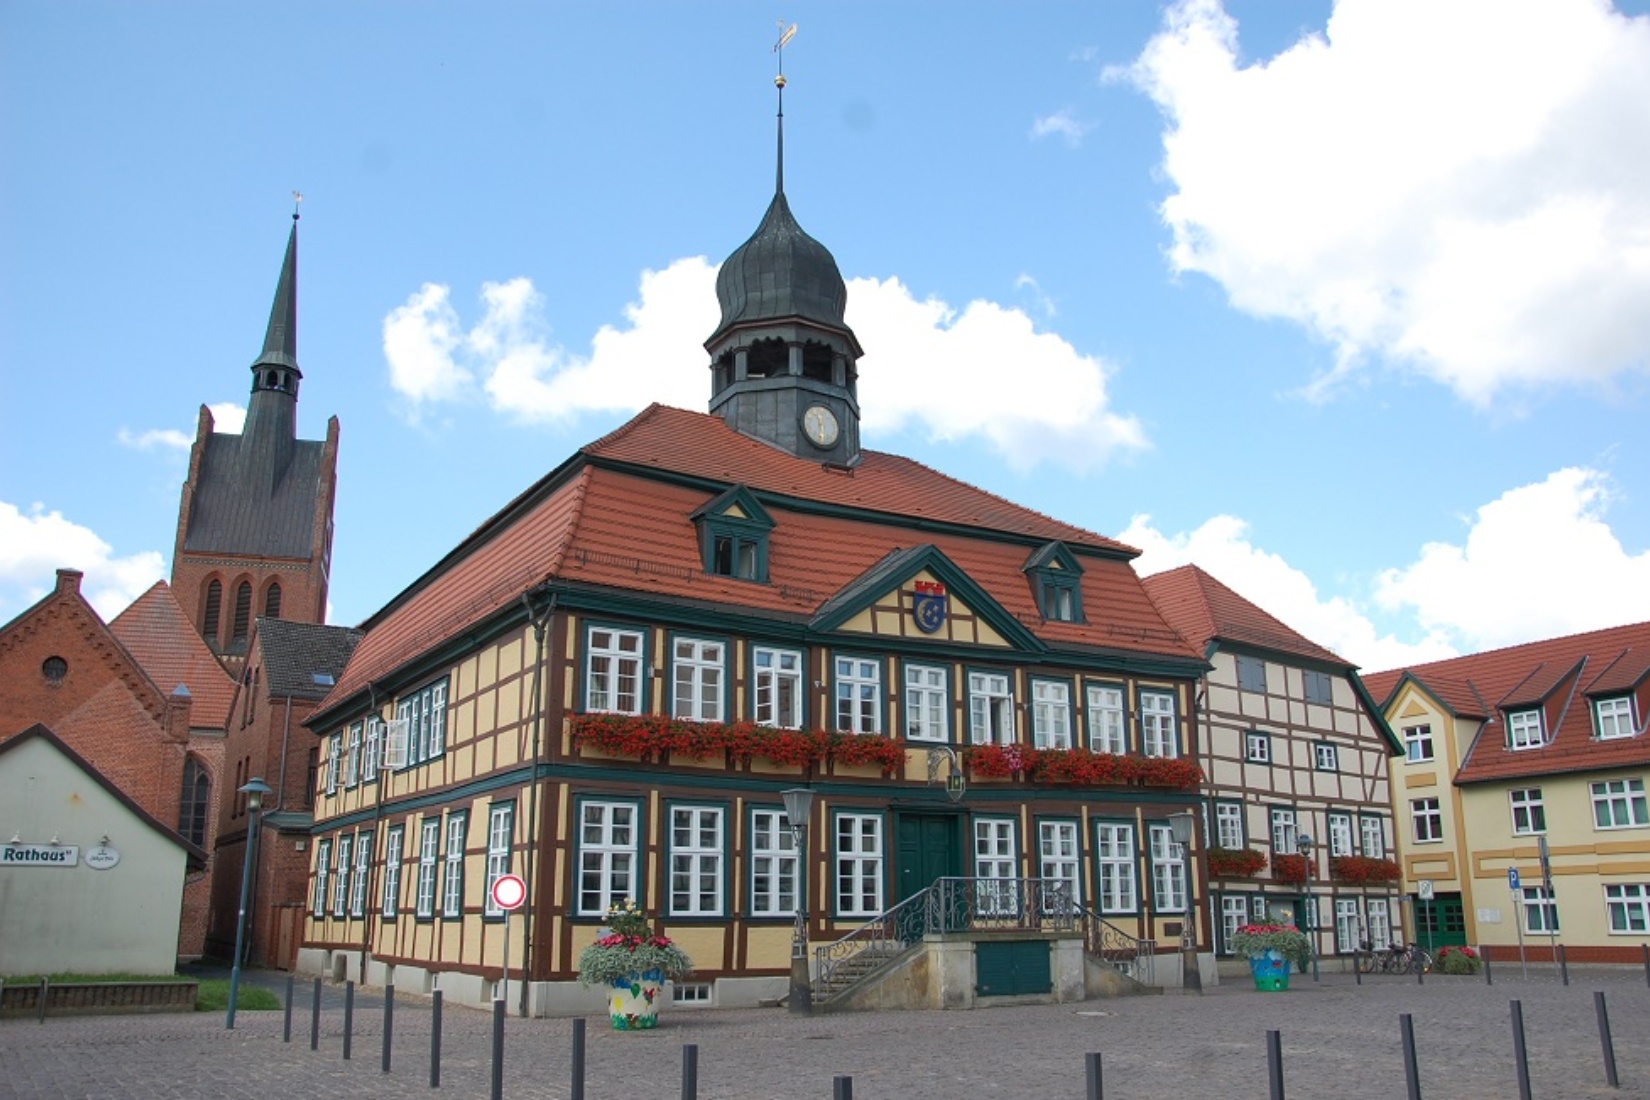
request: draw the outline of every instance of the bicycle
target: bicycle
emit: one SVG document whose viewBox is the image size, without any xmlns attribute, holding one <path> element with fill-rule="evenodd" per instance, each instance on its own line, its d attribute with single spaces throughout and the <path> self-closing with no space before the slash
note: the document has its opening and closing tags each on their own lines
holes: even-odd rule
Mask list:
<svg viewBox="0 0 1650 1100">
<path fill-rule="evenodd" d="M 1354 964 L 1360 973 L 1415 974 L 1418 968 L 1422 973 L 1431 972 L 1435 961 L 1432 955 L 1415 944 L 1404 945 L 1392 944 L 1377 951 L 1369 941 L 1362 941 Z"/>
</svg>

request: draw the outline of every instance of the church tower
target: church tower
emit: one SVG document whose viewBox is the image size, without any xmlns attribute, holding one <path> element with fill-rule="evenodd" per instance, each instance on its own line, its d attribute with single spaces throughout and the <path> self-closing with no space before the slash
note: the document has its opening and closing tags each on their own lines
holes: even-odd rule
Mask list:
<svg viewBox="0 0 1650 1100">
<path fill-rule="evenodd" d="M 719 326 L 705 345 L 711 359 L 712 391 L 709 411 L 743 434 L 763 440 L 793 455 L 839 466 L 856 465 L 860 453 L 857 361 L 863 351 L 844 319 L 846 287 L 832 254 L 800 228 L 789 208 L 783 186 L 783 77 L 776 77 L 779 94 L 777 191 L 757 231 L 724 261 L 715 285 L 722 315 Z"/>
<path fill-rule="evenodd" d="M 297 400 L 302 374 L 297 361 L 297 218 L 295 213 L 260 356 L 251 366 L 252 387 L 242 434 L 215 432 L 211 411 L 202 405 L 180 504 L 171 582 L 173 593 L 215 654 L 233 675 L 243 665 L 256 616 L 319 624 L 325 620 L 333 525 L 339 421 L 330 417 L 324 442 L 297 439 Z"/>
</svg>

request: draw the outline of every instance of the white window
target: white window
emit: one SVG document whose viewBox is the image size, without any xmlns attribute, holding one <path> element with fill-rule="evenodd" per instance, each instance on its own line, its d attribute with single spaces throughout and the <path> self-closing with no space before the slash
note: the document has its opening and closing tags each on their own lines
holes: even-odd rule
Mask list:
<svg viewBox="0 0 1650 1100">
<path fill-rule="evenodd" d="M 1186 892 L 1185 869 L 1181 845 L 1175 842 L 1172 826 L 1152 824 L 1148 828 L 1153 877 L 1153 910 L 1159 913 L 1186 911 Z"/>
<path fill-rule="evenodd" d="M 761 725 L 786 729 L 800 729 L 803 723 L 802 711 L 804 695 L 802 677 L 802 653 L 762 647 L 755 647 L 752 653 L 755 681 L 755 721 Z"/>
<path fill-rule="evenodd" d="M 1298 853 L 1296 813 L 1292 808 L 1273 807 L 1270 812 L 1270 819 L 1273 851 L 1274 855 L 1293 855 Z"/>
<path fill-rule="evenodd" d="M 397 717 L 407 722 L 407 766 L 412 766 L 441 756 L 445 749 L 445 732 L 447 681 L 444 677 L 399 700 L 397 704 Z"/>
<path fill-rule="evenodd" d="M 1390 946 L 1392 940 L 1389 901 L 1384 898 L 1367 898 L 1366 903 L 1366 915 L 1368 938 L 1372 950 L 1383 950 Z"/>
<path fill-rule="evenodd" d="M 723 717 L 724 644 L 720 642 L 689 639 L 676 639 L 673 644 L 673 714 L 676 718 L 697 721 L 720 721 Z"/>
<path fill-rule="evenodd" d="M 1327 815 L 1329 850 L 1330 857 L 1341 857 L 1355 855 L 1353 839 L 1352 820 L 1350 815 L 1342 813 L 1331 813 Z"/>
<path fill-rule="evenodd" d="M 1542 728 L 1542 715 L 1538 709 L 1509 713 L 1507 717 L 1509 742 L 1512 749 L 1521 750 L 1541 747 L 1544 743 Z"/>
<path fill-rule="evenodd" d="M 398 911 L 401 872 L 404 844 L 404 825 L 395 825 L 388 829 L 386 835 L 386 848 L 381 905 L 381 916 L 387 919 L 394 919 Z"/>
<path fill-rule="evenodd" d="M 1145 756 L 1173 758 L 1178 756 L 1178 739 L 1176 735 L 1175 699 L 1171 694 L 1156 692 L 1142 692 L 1140 696 L 1142 751 Z"/>
<path fill-rule="evenodd" d="M 1551 934 L 1559 931 L 1559 921 L 1556 901 L 1544 886 L 1523 887 L 1522 898 L 1525 921 L 1525 932 Z"/>
<path fill-rule="evenodd" d="M 836 820 L 836 906 L 838 914 L 844 916 L 876 916 L 883 909 L 883 864 L 882 819 L 877 815 L 840 813 Z"/>
<path fill-rule="evenodd" d="M 1127 748 L 1123 692 L 1121 688 L 1091 685 L 1087 687 L 1087 712 L 1089 748 L 1096 753 L 1126 754 Z"/>
<path fill-rule="evenodd" d="M 347 788 L 356 786 L 360 778 L 360 765 L 363 729 L 363 723 L 357 722 L 348 726 L 348 743 L 344 761 L 344 784 Z"/>
<path fill-rule="evenodd" d="M 1634 729 L 1632 714 L 1632 698 L 1625 696 L 1598 700 L 1595 705 L 1598 728 L 1599 739 L 1611 739 L 1632 736 Z"/>
<path fill-rule="evenodd" d="M 423 820 L 421 826 L 419 860 L 415 896 L 415 916 L 427 919 L 433 917 L 437 858 L 440 836 L 440 817 L 430 817 Z"/>
<path fill-rule="evenodd" d="M 1264 733 L 1250 731 L 1245 734 L 1245 759 L 1249 762 L 1263 764 L 1269 764 L 1271 759 L 1270 754 L 1270 737 Z"/>
<path fill-rule="evenodd" d="M 1533 834 L 1546 832 L 1543 796 L 1540 788 L 1510 789 L 1509 794 L 1511 809 L 1513 834 Z"/>
<path fill-rule="evenodd" d="M 978 818 L 974 820 L 974 877 L 983 881 L 978 884 L 976 902 L 978 912 L 982 915 L 1009 915 L 1017 910 L 1016 890 L 1018 875 L 1014 820 Z"/>
<path fill-rule="evenodd" d="M 1354 953 L 1358 948 L 1360 937 L 1360 924 L 1358 908 L 1358 901 L 1354 898 L 1337 898 L 1334 902 L 1336 945 L 1337 951 L 1341 953 Z"/>
<path fill-rule="evenodd" d="M 464 892 L 464 863 L 467 821 L 467 814 L 460 812 L 450 813 L 447 819 L 445 855 L 443 867 L 442 914 L 443 918 L 457 918 L 462 916 Z"/>
<path fill-rule="evenodd" d="M 1098 860 L 1100 905 L 1102 913 L 1130 913 L 1138 909 L 1136 881 L 1136 857 L 1134 839 L 1134 827 L 1130 824 L 1098 823 L 1096 851 Z"/>
<path fill-rule="evenodd" d="M 1263 693 L 1267 690 L 1265 661 L 1257 657 L 1238 655 L 1236 661 L 1239 687 L 1241 691 Z"/>
<path fill-rule="evenodd" d="M 484 890 L 484 914 L 488 916 L 501 916 L 506 912 L 493 901 L 493 887 L 499 878 L 510 872 L 513 841 L 513 803 L 493 804 L 489 809 L 487 851 Z"/>
<path fill-rule="evenodd" d="M 351 869 L 352 837 L 347 835 L 338 837 L 334 870 L 332 901 L 332 913 L 334 917 L 342 918 L 346 916 L 347 893 Z"/>
<path fill-rule="evenodd" d="M 1226 895 L 1221 898 L 1220 918 L 1221 924 L 1221 941 L 1225 952 L 1230 953 L 1232 949 L 1228 946 L 1239 928 L 1249 923 L 1249 899 L 1242 895 Z"/>
<path fill-rule="evenodd" d="M 588 635 L 586 673 L 586 711 L 591 712 L 608 712 L 639 715 L 642 708 L 642 666 L 643 634 L 639 631 L 591 628 Z"/>
<path fill-rule="evenodd" d="M 1442 817 L 1439 797 L 1430 797 L 1411 800 L 1412 820 L 1415 841 L 1419 843 L 1437 842 L 1442 840 Z"/>
<path fill-rule="evenodd" d="M 863 734 L 879 734 L 881 730 L 881 708 L 880 665 L 877 661 L 850 657 L 837 657 L 835 663 L 836 731 Z"/>
<path fill-rule="evenodd" d="M 798 862 L 793 833 L 785 813 L 775 810 L 755 810 L 752 815 L 751 848 L 752 881 L 751 888 L 751 912 L 753 916 L 793 916 L 796 910 L 798 875 Z"/>
<path fill-rule="evenodd" d="M 375 835 L 372 831 L 362 831 L 356 836 L 354 862 L 350 890 L 350 917 L 358 919 L 365 916 L 366 890 Z"/>
<path fill-rule="evenodd" d="M 376 714 L 365 720 L 365 737 L 363 747 L 361 782 L 375 781 L 381 764 L 381 754 L 383 739 L 383 722 Z"/>
<path fill-rule="evenodd" d="M 582 915 L 601 916 L 612 904 L 636 898 L 635 862 L 637 853 L 636 808 L 633 804 L 586 801 L 580 811 L 578 912 Z"/>
<path fill-rule="evenodd" d="M 1219 847 L 1230 850 L 1239 850 L 1246 847 L 1244 825 L 1244 808 L 1242 804 L 1234 803 L 1217 803 L 1214 810 L 1216 839 Z"/>
<path fill-rule="evenodd" d="M 328 881 L 331 853 L 331 842 L 328 838 L 318 841 L 314 888 L 311 906 L 312 917 L 320 919 L 325 916 L 328 891 Z"/>
<path fill-rule="evenodd" d="M 1314 762 L 1316 770 L 1333 772 L 1338 770 L 1338 753 L 1337 746 L 1329 743 L 1319 742 L 1314 745 Z"/>
<path fill-rule="evenodd" d="M 1065 821 L 1043 821 L 1038 824 L 1040 876 L 1043 880 L 1062 883 L 1072 904 L 1081 901 L 1079 836 L 1077 823 Z"/>
<path fill-rule="evenodd" d="M 1614 884 L 1605 886 L 1605 892 L 1609 929 L 1612 934 L 1635 934 L 1642 935 L 1650 931 L 1650 887 L 1643 884 Z"/>
<path fill-rule="evenodd" d="M 325 773 L 325 794 L 330 795 L 335 793 L 338 787 L 342 746 L 342 735 L 335 734 L 328 739 L 327 759 Z"/>
<path fill-rule="evenodd" d="M 1374 859 L 1385 859 L 1385 845 L 1383 823 L 1379 816 L 1360 816 L 1360 826 L 1362 855 Z"/>
<path fill-rule="evenodd" d="M 1007 675 L 985 673 L 969 673 L 970 713 L 970 739 L 973 744 L 1009 744 L 1014 742 L 1013 703 Z"/>
<path fill-rule="evenodd" d="M 673 916 L 719 916 L 722 911 L 723 881 L 723 809 L 715 807 L 678 807 L 671 809 L 670 876 L 670 906 Z"/>
<path fill-rule="evenodd" d="M 1072 745 L 1070 701 L 1070 686 L 1064 682 L 1032 681 L 1034 745 L 1039 748 L 1070 749 Z"/>
<path fill-rule="evenodd" d="M 909 740 L 920 741 L 944 742 L 949 740 L 947 682 L 946 669 L 939 667 L 912 664 L 905 667 L 906 736 Z"/>
<path fill-rule="evenodd" d="M 1406 752 L 1406 762 L 1410 763 L 1434 760 L 1434 747 L 1432 733 L 1429 723 L 1402 728 L 1401 733 Z"/>
<path fill-rule="evenodd" d="M 1591 783 L 1591 792 L 1596 828 L 1603 829 L 1643 826 L 1650 823 L 1650 814 L 1647 810 L 1644 781 L 1640 779 L 1625 779 Z"/>
</svg>

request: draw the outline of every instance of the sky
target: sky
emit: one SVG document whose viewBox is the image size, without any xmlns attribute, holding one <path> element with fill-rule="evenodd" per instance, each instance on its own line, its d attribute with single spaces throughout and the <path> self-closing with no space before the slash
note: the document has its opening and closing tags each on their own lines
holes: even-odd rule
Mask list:
<svg viewBox="0 0 1650 1100">
<path fill-rule="evenodd" d="M 774 191 L 776 19 L 799 28 L 785 52 L 785 189 L 798 222 L 837 257 L 859 341 L 864 445 L 909 456 L 1025 505 L 1139 547 L 1143 575 L 1193 561 L 1301 632 L 1369 671 L 1650 617 L 1650 0 L 1112 0 L 1106 3 L 496 3 L 0 3 L 0 623 L 45 594 L 58 567 L 83 569 L 87 596 L 108 617 L 169 572 L 181 483 L 200 405 L 233 431 L 246 404 L 294 204 L 302 192 L 299 263 L 300 436 L 321 439 L 329 415 L 342 421 L 330 622 L 365 620 L 531 482 L 653 401 L 705 409 L 716 265 L 754 231 Z"/>
</svg>

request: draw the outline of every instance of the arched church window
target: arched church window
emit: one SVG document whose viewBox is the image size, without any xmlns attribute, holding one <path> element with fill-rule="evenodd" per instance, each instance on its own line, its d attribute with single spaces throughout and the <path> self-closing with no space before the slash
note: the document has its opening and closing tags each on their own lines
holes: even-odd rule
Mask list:
<svg viewBox="0 0 1650 1100">
<path fill-rule="evenodd" d="M 197 846 L 204 846 L 210 797 L 210 779 L 205 769 L 194 756 L 188 756 L 185 762 L 180 802 L 178 831 L 184 838 Z"/>
<path fill-rule="evenodd" d="M 266 592 L 265 604 L 263 613 L 266 618 L 276 619 L 280 618 L 281 602 L 281 587 L 278 582 L 272 582 Z"/>
<path fill-rule="evenodd" d="M 232 632 L 232 641 L 243 641 L 247 638 L 249 629 L 252 595 L 252 587 L 249 581 L 242 580 L 237 589 Z"/>
<path fill-rule="evenodd" d="M 214 579 L 207 586 L 201 620 L 201 633 L 208 640 L 214 642 L 218 641 L 220 609 L 221 611 L 222 585 L 220 580 Z"/>
</svg>

